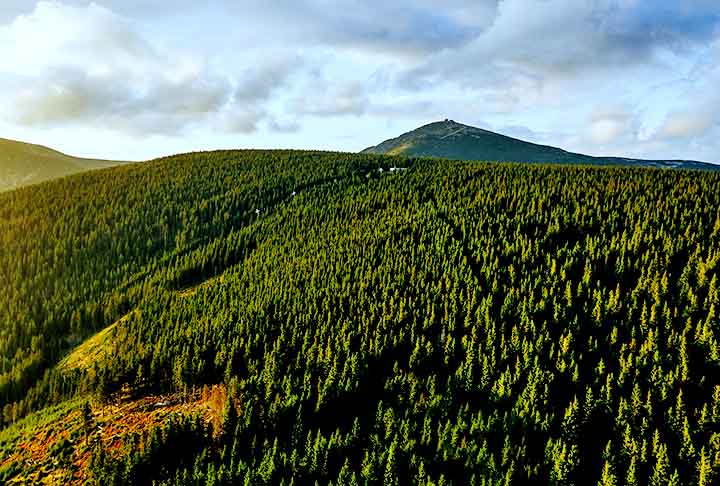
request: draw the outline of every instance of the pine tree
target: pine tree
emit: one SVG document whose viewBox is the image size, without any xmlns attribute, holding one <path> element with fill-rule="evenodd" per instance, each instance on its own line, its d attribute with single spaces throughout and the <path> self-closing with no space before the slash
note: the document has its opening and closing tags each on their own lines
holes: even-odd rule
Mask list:
<svg viewBox="0 0 720 486">
<path fill-rule="evenodd" d="M 221 421 L 220 436 L 226 441 L 230 441 L 238 424 L 238 415 L 233 398 L 230 393 L 227 393 L 222 412 Z"/>
<path fill-rule="evenodd" d="M 713 482 L 713 472 L 710 459 L 704 446 L 701 450 L 697 466 L 698 482 L 698 486 L 710 486 Z"/>
<path fill-rule="evenodd" d="M 660 443 L 655 448 L 655 455 L 656 457 L 654 466 L 652 472 L 650 483 L 653 486 L 665 486 L 669 478 L 669 461 L 667 453 L 667 448 L 664 444 Z"/>
<path fill-rule="evenodd" d="M 625 486 L 638 486 L 637 469 L 637 462 L 635 456 L 631 456 L 631 460 L 626 476 L 625 482 Z"/>
<path fill-rule="evenodd" d="M 598 486 L 616 486 L 617 482 L 616 477 L 613 471 L 614 469 L 608 460 L 606 461 L 603 468 L 602 472 L 601 477 L 598 483 Z"/>
</svg>

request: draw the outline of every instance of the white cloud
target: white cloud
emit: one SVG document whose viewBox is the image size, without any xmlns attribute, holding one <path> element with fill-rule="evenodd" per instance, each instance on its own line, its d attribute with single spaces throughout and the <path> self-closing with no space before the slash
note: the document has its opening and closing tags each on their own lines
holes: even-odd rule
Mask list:
<svg viewBox="0 0 720 486">
<path fill-rule="evenodd" d="M 92 3 L 87 6 L 70 6 L 56 2 L 39 2 L 33 12 L 16 18 L 10 25 L 0 28 L 0 73 L 7 75 L 0 85 L 11 96 L 5 99 L 4 116 L 14 123 L 31 126 L 53 126 L 79 123 L 104 126 L 133 133 L 174 133 L 206 121 L 230 131 L 252 132 L 264 116 L 262 104 L 274 89 L 286 80 L 294 64 L 257 66 L 237 80 L 212 71 L 204 59 L 185 53 L 161 50 L 143 35 L 136 25 L 108 9 Z"/>
<path fill-rule="evenodd" d="M 711 147 L 717 147 L 717 139 L 709 136 L 715 128 L 720 127 L 720 94 L 717 89 L 720 82 L 720 36 L 716 40 L 701 50 L 693 65 L 687 70 L 687 74 L 666 89 L 661 91 L 655 101 L 664 108 L 650 136 L 654 140 L 671 142 L 677 145 L 688 143 L 694 148 L 700 144 Z"/>
<path fill-rule="evenodd" d="M 298 115 L 323 116 L 356 115 L 362 115 L 367 109 L 370 102 L 362 86 L 356 83 L 340 86 L 333 86 L 320 82 L 312 91 L 308 90 L 305 95 L 291 100 L 288 107 L 290 111 Z"/>
<path fill-rule="evenodd" d="M 668 114 L 664 122 L 658 132 L 658 136 L 662 137 L 677 138 L 684 138 L 698 136 L 702 135 L 716 122 L 717 118 L 713 113 L 700 111 L 698 112 L 675 112 Z"/>
<path fill-rule="evenodd" d="M 623 107 L 608 107 L 595 111 L 592 116 L 588 128 L 588 133 L 590 138 L 594 143 L 603 145 L 619 141 L 619 139 L 634 136 L 634 131 L 632 126 L 633 118 Z"/>
<path fill-rule="evenodd" d="M 626 125 L 622 121 L 611 119 L 601 119 L 593 121 L 589 127 L 589 132 L 592 140 L 597 143 L 606 144 L 614 141 L 625 132 Z"/>
<path fill-rule="evenodd" d="M 254 133 L 258 128 L 259 123 L 264 119 L 265 115 L 259 111 L 251 110 L 240 110 L 236 111 L 226 110 L 219 115 L 215 121 L 216 128 L 227 133 Z"/>
<path fill-rule="evenodd" d="M 240 4 L 229 2 L 222 2 L 228 10 L 248 20 L 245 26 L 251 38 L 273 44 L 299 43 L 305 46 L 323 45 L 338 48 L 367 50 L 382 54 L 419 55 L 464 45 L 492 23 L 497 9 L 498 0 L 446 0 L 440 8 L 433 0 L 399 0 L 388 2 L 361 0 L 275 0 L 269 8 L 267 0 L 246 0 Z"/>
<path fill-rule="evenodd" d="M 118 140 L 154 145 L 148 153 L 162 153 L 170 139 L 200 146 L 292 146 L 354 149 L 437 119 L 451 118 L 474 125 L 482 121 L 509 134 L 579 152 L 656 158 L 673 157 L 720 159 L 720 142 L 716 114 L 720 109 L 716 86 L 720 83 L 720 7 L 714 0 L 444 0 L 399 0 L 392 2 L 369 0 L 243 0 L 174 0 L 170 9 L 166 0 L 69 0 L 36 3 L 29 0 L 0 0 L 0 115 L 0 124 L 11 127 L 10 133 L 43 143 L 49 134 L 96 133 L 118 132 Z M 78 142 L 82 152 L 95 139 L 84 135 Z M 353 132 L 356 138 L 325 136 Z"/>
<path fill-rule="evenodd" d="M 22 75 L 32 76 L 42 75 L 49 69 L 62 67 L 81 69 L 91 74 L 103 75 L 118 70 L 128 74 L 141 75 L 153 70 L 160 70 L 169 64 L 174 72 L 178 62 L 165 62 L 163 66 L 157 66 L 163 58 L 134 28 L 128 20 L 99 5 L 92 3 L 86 7 L 73 7 L 58 2 L 40 1 L 32 12 L 18 17 L 8 26 L 0 28 L 0 69 Z"/>
<path fill-rule="evenodd" d="M 297 133 L 301 128 L 300 124 L 296 121 L 290 121 L 282 120 L 270 119 L 268 123 L 268 127 L 271 132 L 278 133 Z"/>
</svg>

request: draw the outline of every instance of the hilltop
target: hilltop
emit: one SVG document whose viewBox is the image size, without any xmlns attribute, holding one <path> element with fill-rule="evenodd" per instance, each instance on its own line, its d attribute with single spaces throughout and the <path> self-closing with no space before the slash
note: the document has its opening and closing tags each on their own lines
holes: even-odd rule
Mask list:
<svg viewBox="0 0 720 486">
<path fill-rule="evenodd" d="M 720 170 L 720 166 L 702 162 L 679 160 L 648 160 L 611 157 L 596 157 L 568 152 L 559 148 L 531 143 L 482 129 L 466 125 L 450 120 L 427 124 L 417 129 L 363 150 L 363 153 L 434 157 L 458 160 L 509 161 L 518 162 L 623 166 Z"/>
<path fill-rule="evenodd" d="M 12 189 L 94 169 L 105 168 L 124 163 L 118 161 L 98 160 L 73 157 L 43 146 L 0 138 L 0 191 Z"/>
</svg>

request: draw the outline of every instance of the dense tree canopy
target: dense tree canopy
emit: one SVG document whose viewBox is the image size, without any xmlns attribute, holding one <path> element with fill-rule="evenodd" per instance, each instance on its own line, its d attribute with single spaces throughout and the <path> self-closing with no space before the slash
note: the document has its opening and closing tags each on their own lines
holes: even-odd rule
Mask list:
<svg viewBox="0 0 720 486">
<path fill-rule="evenodd" d="M 0 393 L 7 444 L 48 405 L 92 395 L 100 402 L 133 399 L 155 393 L 190 394 L 204 386 L 223 384 L 227 392 L 220 423 L 210 424 L 193 415 L 175 416 L 117 455 L 93 445 L 89 479 L 99 484 L 494 484 L 712 484 L 720 475 L 720 289 L 720 174 L 683 171 L 474 163 L 311 152 L 246 151 L 193 154 L 89 174 L 0 195 Z M 91 357 L 76 365 L 72 348 L 110 324 Z M 7 480 L 21 473 L 19 465 L 0 468 Z M 90 429 L 93 416 L 82 410 Z"/>
</svg>

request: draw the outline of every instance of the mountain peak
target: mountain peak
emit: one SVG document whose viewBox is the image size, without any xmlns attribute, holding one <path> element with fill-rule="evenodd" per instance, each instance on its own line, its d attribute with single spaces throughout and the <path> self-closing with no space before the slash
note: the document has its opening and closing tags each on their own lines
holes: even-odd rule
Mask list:
<svg viewBox="0 0 720 486">
<path fill-rule="evenodd" d="M 700 162 L 676 160 L 642 160 L 613 157 L 597 157 L 568 152 L 560 148 L 536 144 L 460 123 L 451 119 L 433 122 L 364 150 L 363 153 L 433 157 L 458 160 L 483 160 L 487 161 L 591 165 L 634 166 L 668 168 L 684 168 L 720 170 L 720 166 Z"/>
<path fill-rule="evenodd" d="M 444 120 L 431 123 L 423 126 L 418 129 L 419 130 L 427 128 L 440 128 L 455 129 L 463 127 L 470 128 L 474 128 L 460 123 L 459 123 L 454 120 L 450 119 L 444 119 Z"/>
</svg>

